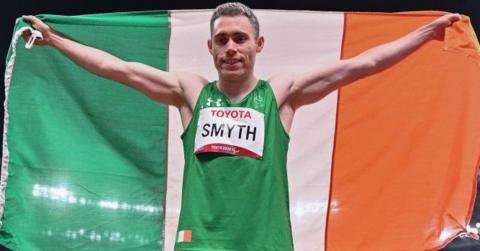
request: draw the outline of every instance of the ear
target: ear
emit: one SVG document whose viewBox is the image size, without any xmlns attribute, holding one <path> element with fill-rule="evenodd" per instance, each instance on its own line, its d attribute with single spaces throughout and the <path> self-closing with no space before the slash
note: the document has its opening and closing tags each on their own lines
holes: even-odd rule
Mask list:
<svg viewBox="0 0 480 251">
<path fill-rule="evenodd" d="M 264 38 L 263 36 L 259 36 L 257 39 L 256 44 L 257 42 L 257 47 L 256 52 L 258 53 L 262 51 L 264 46 Z"/>
<path fill-rule="evenodd" d="M 213 55 L 212 52 L 213 48 L 212 50 L 212 43 L 211 39 L 208 39 L 207 43 L 208 49 L 210 54 Z"/>
</svg>

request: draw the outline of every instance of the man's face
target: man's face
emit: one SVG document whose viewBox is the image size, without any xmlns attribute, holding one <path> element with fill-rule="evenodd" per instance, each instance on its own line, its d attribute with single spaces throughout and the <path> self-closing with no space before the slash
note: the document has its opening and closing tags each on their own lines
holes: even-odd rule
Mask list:
<svg viewBox="0 0 480 251">
<path fill-rule="evenodd" d="M 254 29 L 247 17 L 241 15 L 239 16 L 222 16 L 214 22 L 212 33 L 212 38 L 208 42 L 209 51 L 213 57 L 214 63 L 221 78 L 228 79 L 236 80 L 248 77 L 253 71 L 256 54 L 262 50 L 264 42 L 263 36 L 256 39 Z"/>
</svg>

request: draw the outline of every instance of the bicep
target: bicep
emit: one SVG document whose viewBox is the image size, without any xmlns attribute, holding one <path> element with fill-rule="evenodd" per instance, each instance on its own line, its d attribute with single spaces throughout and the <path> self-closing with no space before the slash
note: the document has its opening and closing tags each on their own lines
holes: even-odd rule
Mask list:
<svg viewBox="0 0 480 251">
<path fill-rule="evenodd" d="M 126 62 L 119 71 L 118 75 L 111 78 L 138 90 L 147 96 L 156 101 L 170 105 L 180 106 L 183 99 L 182 98 L 182 90 L 179 79 L 174 73 L 163 71 L 145 64 L 134 62 Z"/>
<path fill-rule="evenodd" d="M 315 103 L 335 90 L 364 76 L 364 69 L 367 64 L 366 62 L 361 62 L 363 58 L 351 58 L 353 59 L 342 60 L 328 64 L 329 65 L 320 66 L 296 75 L 288 91 L 288 101 L 293 108 L 296 109 L 304 105 Z"/>
</svg>

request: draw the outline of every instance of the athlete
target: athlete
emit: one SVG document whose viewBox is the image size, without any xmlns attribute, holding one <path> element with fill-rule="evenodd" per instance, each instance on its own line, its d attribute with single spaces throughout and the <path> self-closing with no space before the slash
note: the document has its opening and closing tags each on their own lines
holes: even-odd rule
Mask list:
<svg viewBox="0 0 480 251">
<path fill-rule="evenodd" d="M 267 80 L 258 79 L 254 73 L 256 54 L 261 52 L 264 46 L 264 37 L 259 34 L 259 24 L 252 10 L 240 3 L 225 3 L 216 8 L 210 21 L 211 36 L 208 42 L 208 48 L 218 72 L 218 80 L 211 82 L 196 74 L 187 72 L 166 72 L 138 62 L 127 62 L 105 52 L 76 42 L 55 31 L 33 15 L 23 17 L 44 35 L 36 44 L 53 46 L 79 65 L 93 73 L 137 89 L 152 99 L 178 108 L 184 129 L 183 138 L 185 164 L 182 203 L 175 250 L 286 251 L 294 250 L 290 222 L 286 160 L 289 139 L 288 134 L 296 110 L 305 105 L 317 102 L 331 92 L 354 81 L 381 71 L 402 59 L 431 39 L 442 39 L 445 28 L 461 18 L 459 14 L 447 14 L 422 27 L 392 42 L 375 47 L 357 56 L 295 74 L 289 73 L 276 74 Z M 25 33 L 26 39 L 32 34 Z"/>
</svg>

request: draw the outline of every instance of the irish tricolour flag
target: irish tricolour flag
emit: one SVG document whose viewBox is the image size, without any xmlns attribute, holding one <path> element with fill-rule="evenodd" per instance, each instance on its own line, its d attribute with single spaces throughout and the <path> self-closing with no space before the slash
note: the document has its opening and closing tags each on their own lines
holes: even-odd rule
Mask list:
<svg viewBox="0 0 480 251">
<path fill-rule="evenodd" d="M 468 19 L 447 28 L 444 39 L 430 41 L 413 54 L 391 68 L 334 92 L 315 104 L 300 109 L 296 114 L 291 133 L 288 168 L 290 191 L 290 209 L 295 247 L 297 251 L 370 250 L 430 250 L 439 248 L 467 229 L 476 191 L 476 174 L 480 151 L 480 68 L 479 46 Z M 151 101 L 135 90 L 98 77 L 77 66 L 53 48 L 35 46 L 29 51 L 16 33 L 7 60 L 6 91 L 1 188 L 1 222 L 0 243 L 15 250 L 172 250 L 175 241 L 186 241 L 193 236 L 186 230 L 176 233 L 181 197 L 183 160 L 180 136 L 182 129 L 178 112 L 173 108 Z M 278 72 L 305 70 L 352 57 L 373 46 L 393 40 L 442 15 L 434 12 L 389 13 L 359 13 L 256 10 L 266 41 L 265 50 L 257 56 L 256 75 L 265 79 Z M 107 51 L 126 60 L 142 62 L 164 70 L 196 72 L 213 81 L 217 77 L 206 43 L 209 36 L 210 10 L 98 14 L 66 17 L 49 15 L 42 16 L 53 28 L 78 41 Z M 29 25 L 18 19 L 16 32 Z"/>
</svg>

